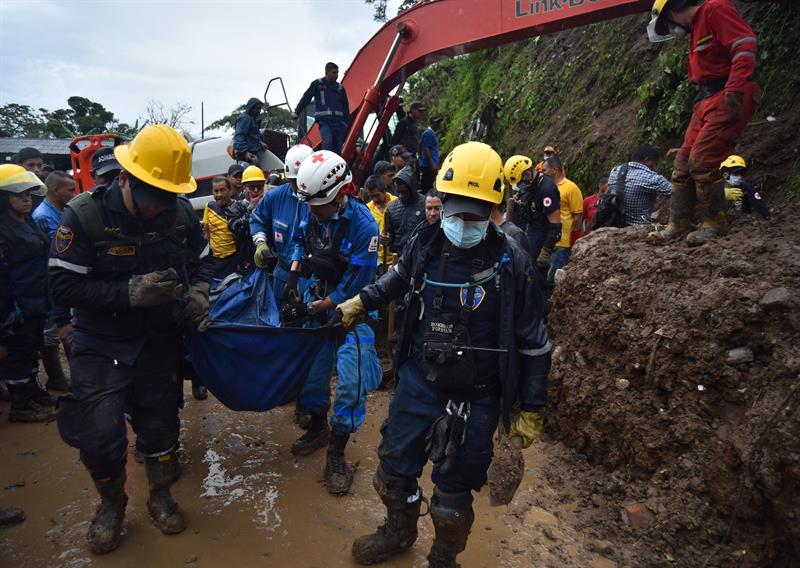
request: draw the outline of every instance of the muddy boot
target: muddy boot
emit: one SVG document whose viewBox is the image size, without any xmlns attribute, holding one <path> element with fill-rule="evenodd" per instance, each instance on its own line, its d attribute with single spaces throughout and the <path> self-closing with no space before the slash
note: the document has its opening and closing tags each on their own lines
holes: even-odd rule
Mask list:
<svg viewBox="0 0 800 568">
<path fill-rule="evenodd" d="M 43 346 L 40 351 L 42 361 L 47 377 L 47 390 L 52 390 L 65 392 L 69 391 L 70 386 L 62 367 L 60 357 L 60 350 L 58 345 Z"/>
<path fill-rule="evenodd" d="M 330 438 L 330 428 L 327 421 L 327 417 L 325 414 L 321 415 L 312 414 L 309 428 L 306 433 L 293 443 L 291 450 L 292 454 L 296 456 L 305 456 L 310 455 L 318 449 L 326 446 Z"/>
<path fill-rule="evenodd" d="M 674 224 L 670 222 L 666 227 L 660 226 L 661 227 L 647 234 L 646 240 L 649 244 L 656 245 L 664 245 L 677 240 L 687 233 L 687 229 L 683 228 L 679 228 Z"/>
<path fill-rule="evenodd" d="M 34 380 L 33 383 L 32 393 L 31 398 L 35 401 L 40 405 L 46 407 L 56 407 L 56 399 L 51 395 Z"/>
<path fill-rule="evenodd" d="M 353 542 L 352 555 L 356 562 L 363 565 L 370 565 L 382 562 L 411 548 L 417 538 L 417 521 L 420 515 L 421 505 L 424 499 L 415 479 L 387 475 L 379 466 L 373 481 L 374 486 L 387 510 L 387 518 L 383 525 L 379 526 L 375 533 L 359 537 Z"/>
<path fill-rule="evenodd" d="M 177 534 L 185 530 L 187 524 L 182 511 L 177 504 L 171 497 L 170 488 L 174 481 L 175 475 L 175 466 L 173 462 L 177 459 L 173 452 L 156 458 L 145 458 L 145 464 L 149 482 L 149 498 L 147 502 L 147 507 L 154 524 L 164 535 Z"/>
<path fill-rule="evenodd" d="M 4 380 L 0 380 L 0 401 L 8 402 L 12 400 L 7 386 Z"/>
<path fill-rule="evenodd" d="M 36 422 L 49 422 L 55 419 L 55 415 L 52 409 L 47 406 L 43 405 L 37 401 L 37 396 L 40 392 L 40 388 L 33 378 L 26 383 L 13 385 L 9 385 L 9 390 L 11 397 L 11 407 L 9 413 L 9 422 L 31 423 Z M 50 396 L 45 392 L 45 396 Z"/>
<path fill-rule="evenodd" d="M 208 392 L 206 387 L 198 380 L 192 380 L 192 395 L 195 400 L 206 400 L 208 396 Z"/>
<path fill-rule="evenodd" d="M 710 240 L 719 237 L 725 218 L 723 213 L 712 219 L 705 218 L 700 228 L 689 233 L 686 237 L 687 244 L 691 247 L 695 247 L 704 244 Z"/>
<path fill-rule="evenodd" d="M 348 493 L 353 481 L 355 467 L 346 461 L 344 455 L 344 450 L 350 435 L 334 432 L 331 437 L 328 448 L 326 465 L 324 475 L 325 484 L 329 493 L 336 495 L 342 495 Z"/>
<path fill-rule="evenodd" d="M 304 409 L 296 402 L 295 406 L 294 417 L 294 421 L 300 428 L 304 430 L 308 430 L 310 426 L 311 422 L 311 413 Z"/>
<path fill-rule="evenodd" d="M 472 524 L 474 520 L 474 513 L 472 507 L 472 496 L 470 492 L 458 493 L 445 493 L 436 487 L 431 504 L 431 516 L 435 530 L 435 538 L 428 557 L 429 568 L 457 568 L 456 556 L 465 549 Z"/>
<path fill-rule="evenodd" d="M 95 486 L 101 498 L 101 502 L 98 507 L 89 527 L 87 538 L 93 551 L 97 554 L 106 554 L 116 549 L 121 539 L 123 521 L 128 498 L 124 490 L 126 478 L 125 469 L 118 476 L 104 480 L 94 480 Z"/>
</svg>

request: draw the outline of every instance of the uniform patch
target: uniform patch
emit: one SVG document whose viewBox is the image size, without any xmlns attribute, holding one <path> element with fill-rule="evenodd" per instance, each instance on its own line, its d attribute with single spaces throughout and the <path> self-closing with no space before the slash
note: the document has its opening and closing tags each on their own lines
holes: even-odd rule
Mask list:
<svg viewBox="0 0 800 568">
<path fill-rule="evenodd" d="M 278 231 L 274 231 L 274 242 L 278 244 L 283 244 L 284 240 L 283 233 Z"/>
<path fill-rule="evenodd" d="M 106 251 L 107 255 L 112 256 L 136 256 L 136 246 L 117 246 L 115 247 L 111 247 Z"/>
<path fill-rule="evenodd" d="M 762 199 L 760 194 L 759 192 L 755 192 L 753 196 L 754 196 L 755 199 L 760 200 Z"/>
<path fill-rule="evenodd" d="M 374 236 L 372 237 L 371 238 L 370 243 L 368 247 L 368 252 L 373 253 L 373 252 L 377 252 L 378 248 L 379 237 L 378 236 Z"/>
<path fill-rule="evenodd" d="M 477 286 L 475 289 L 472 302 L 471 311 L 475 311 L 482 303 L 486 295 L 485 289 L 481 286 Z M 466 306 L 468 295 L 468 288 L 460 288 L 460 302 L 462 306 Z"/>
<path fill-rule="evenodd" d="M 552 199 L 549 197 L 545 197 L 543 200 L 543 205 L 544 207 L 548 207 L 551 206 L 552 202 Z"/>
<path fill-rule="evenodd" d="M 67 251 L 73 242 L 74 238 L 74 233 L 72 229 L 60 224 L 55 233 L 55 249 L 57 253 L 62 254 Z"/>
</svg>

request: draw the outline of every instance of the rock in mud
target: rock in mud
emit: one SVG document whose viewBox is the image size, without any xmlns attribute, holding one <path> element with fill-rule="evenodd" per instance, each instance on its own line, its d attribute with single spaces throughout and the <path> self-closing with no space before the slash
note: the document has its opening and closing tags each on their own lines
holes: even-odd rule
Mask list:
<svg viewBox="0 0 800 568">
<path fill-rule="evenodd" d="M 490 491 L 490 501 L 493 506 L 506 505 L 511 502 L 523 478 L 525 466 L 519 439 L 515 438 L 511 440 L 502 435 L 495 443 L 493 460 L 488 473 L 488 483 Z"/>
<path fill-rule="evenodd" d="M 634 530 L 641 530 L 646 528 L 651 524 L 654 519 L 654 515 L 649 511 L 645 505 L 641 504 L 634 504 L 624 507 L 621 514 L 624 521 L 628 526 Z"/>
<path fill-rule="evenodd" d="M 610 541 L 606 540 L 593 540 L 588 544 L 588 549 L 599 554 L 608 555 L 613 554 L 613 545 Z"/>
<path fill-rule="evenodd" d="M 17 525 L 25 521 L 26 516 L 22 509 L 14 507 L 8 508 L 0 508 L 0 527 L 9 527 Z"/>
<path fill-rule="evenodd" d="M 726 360 L 728 364 L 735 365 L 749 363 L 754 360 L 754 356 L 752 350 L 746 347 L 738 347 L 727 352 Z"/>
<path fill-rule="evenodd" d="M 767 307 L 778 307 L 788 305 L 791 299 L 790 291 L 784 286 L 773 288 L 764 294 L 760 301 L 760 305 Z"/>
</svg>

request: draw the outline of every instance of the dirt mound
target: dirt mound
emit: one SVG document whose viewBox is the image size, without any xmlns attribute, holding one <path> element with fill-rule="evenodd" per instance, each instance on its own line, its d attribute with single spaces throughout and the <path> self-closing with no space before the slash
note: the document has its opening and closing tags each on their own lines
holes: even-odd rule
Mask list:
<svg viewBox="0 0 800 568">
<path fill-rule="evenodd" d="M 564 277 L 554 292 L 550 323 L 556 347 L 552 377 L 547 432 L 610 473 L 595 489 L 603 501 L 611 499 L 622 514 L 620 535 L 639 542 L 633 565 L 740 566 L 796 566 L 800 559 L 800 262 L 800 245 L 793 216 L 779 212 L 768 222 L 740 217 L 725 237 L 693 249 L 682 243 L 657 248 L 644 243 L 645 229 L 603 229 L 579 242 Z"/>
</svg>

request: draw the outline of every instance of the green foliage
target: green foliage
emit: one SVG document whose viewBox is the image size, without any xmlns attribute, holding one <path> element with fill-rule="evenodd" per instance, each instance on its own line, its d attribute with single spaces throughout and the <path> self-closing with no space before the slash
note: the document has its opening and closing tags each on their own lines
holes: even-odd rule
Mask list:
<svg viewBox="0 0 800 568">
<path fill-rule="evenodd" d="M 273 107 L 261 113 L 262 125 L 267 128 L 290 134 L 296 133 L 297 123 L 291 116 L 291 112 L 282 107 Z M 232 130 L 238 117 L 244 113 L 246 104 L 242 104 L 230 113 L 214 121 L 206 127 L 206 131 L 217 130 Z"/>
<path fill-rule="evenodd" d="M 680 44 L 673 45 L 660 52 L 657 57 L 654 72 L 636 88 L 636 99 L 638 104 L 637 118 L 644 127 L 649 142 L 654 142 L 661 138 L 679 136 L 687 124 L 692 112 L 692 102 L 698 91 L 689 81 L 686 70 L 685 42 Z"/>
<path fill-rule="evenodd" d="M 388 0 L 364 0 L 365 3 L 373 6 L 374 11 L 373 16 L 374 20 L 380 22 L 386 22 L 389 18 L 387 16 Z M 407 9 L 418 3 L 421 0 L 403 0 L 398 8 L 398 13 Z"/>
<path fill-rule="evenodd" d="M 27 105 L 9 103 L 0 107 L 0 135 L 7 137 L 46 138 L 69 138 L 82 135 L 94 134 L 113 131 L 125 137 L 134 135 L 138 128 L 122 123 L 101 104 L 79 96 L 72 96 L 67 99 L 67 108 L 57 109 L 52 111 L 42 108 L 36 110 Z"/>
</svg>

